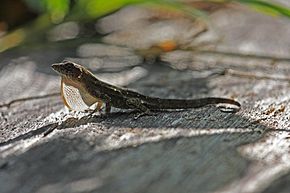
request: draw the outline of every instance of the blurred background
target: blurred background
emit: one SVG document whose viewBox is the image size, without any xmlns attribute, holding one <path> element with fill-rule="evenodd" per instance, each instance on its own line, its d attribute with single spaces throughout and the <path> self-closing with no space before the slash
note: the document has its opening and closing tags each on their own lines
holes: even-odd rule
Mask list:
<svg viewBox="0 0 290 193">
<path fill-rule="evenodd" d="M 204 1 L 192 0 L 114 0 L 110 1 L 96 0 L 1 0 L 0 5 L 0 52 L 23 45 L 40 45 L 44 43 L 76 39 L 80 42 L 98 42 L 102 41 L 111 44 L 124 45 L 139 50 L 141 54 L 151 57 L 157 55 L 161 52 L 171 51 L 177 48 L 182 48 L 186 49 L 195 47 L 198 41 L 198 47 L 210 43 L 221 41 L 230 37 L 224 37 L 223 31 L 218 29 L 236 22 L 236 28 L 251 22 L 235 13 L 227 22 L 223 17 L 223 21 L 214 19 L 221 10 L 227 14 L 232 15 L 226 11 L 238 12 L 250 10 L 268 15 L 274 18 L 281 17 L 290 19 L 289 2 L 286 0 L 273 1 L 255 0 L 208 0 Z M 194 42 L 196 38 L 214 26 L 214 30 L 205 38 L 201 38 Z M 258 23 L 253 22 L 252 28 L 259 27 Z M 260 39 L 263 35 L 259 34 L 261 36 L 254 39 Z M 247 33 L 246 31 L 239 35 Z"/>
</svg>

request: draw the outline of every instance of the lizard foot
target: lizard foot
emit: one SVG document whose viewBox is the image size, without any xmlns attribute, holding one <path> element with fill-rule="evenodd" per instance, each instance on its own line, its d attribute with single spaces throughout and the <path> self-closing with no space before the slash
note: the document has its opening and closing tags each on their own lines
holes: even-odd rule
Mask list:
<svg viewBox="0 0 290 193">
<path fill-rule="evenodd" d="M 97 111 L 100 115 L 104 114 L 102 113 L 102 109 L 93 109 L 95 110 L 89 109 L 91 110 L 86 110 L 85 112 L 90 114 L 86 115 L 89 117 L 94 117 L 94 115 Z"/>
<path fill-rule="evenodd" d="M 140 118 L 140 117 L 147 116 L 154 116 L 158 113 L 154 113 L 151 111 L 147 111 L 145 112 L 140 112 L 136 115 L 134 116 L 134 120 L 136 120 Z"/>
</svg>

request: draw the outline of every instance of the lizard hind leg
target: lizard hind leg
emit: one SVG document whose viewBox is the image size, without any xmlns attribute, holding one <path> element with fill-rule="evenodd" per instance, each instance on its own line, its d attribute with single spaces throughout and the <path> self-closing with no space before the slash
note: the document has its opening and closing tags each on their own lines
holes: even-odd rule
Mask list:
<svg viewBox="0 0 290 193">
<path fill-rule="evenodd" d="M 126 102 L 129 107 L 138 111 L 138 114 L 133 118 L 136 120 L 141 117 L 144 116 L 150 115 L 149 116 L 155 115 L 151 110 L 142 103 L 142 100 L 141 100 L 137 98 L 128 98 Z"/>
<path fill-rule="evenodd" d="M 140 117 L 147 116 L 153 116 L 157 114 L 155 113 L 153 113 L 153 112 L 149 110 L 150 111 L 140 112 L 136 115 L 134 116 L 134 120 L 136 120 L 140 118 Z"/>
</svg>

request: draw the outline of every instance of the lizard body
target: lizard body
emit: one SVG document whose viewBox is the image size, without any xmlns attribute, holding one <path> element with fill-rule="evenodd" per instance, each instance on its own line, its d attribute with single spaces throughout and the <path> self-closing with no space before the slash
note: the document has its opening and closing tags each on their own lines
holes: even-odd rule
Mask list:
<svg viewBox="0 0 290 193">
<path fill-rule="evenodd" d="M 226 98 L 212 97 L 196 99 L 165 99 L 147 96 L 131 90 L 115 86 L 104 82 L 96 78 L 91 72 L 81 65 L 68 61 L 64 61 L 61 63 L 53 64 L 52 68 L 61 75 L 62 79 L 61 93 L 65 105 L 72 110 L 84 111 L 97 102 L 96 110 L 100 110 L 104 102 L 106 106 L 106 113 L 110 112 L 111 106 L 114 107 L 124 109 L 135 109 L 142 113 L 149 114 L 152 110 L 173 109 L 180 109 L 197 108 L 212 104 L 224 103 L 234 105 L 240 108 L 240 103 L 234 100 Z"/>
</svg>

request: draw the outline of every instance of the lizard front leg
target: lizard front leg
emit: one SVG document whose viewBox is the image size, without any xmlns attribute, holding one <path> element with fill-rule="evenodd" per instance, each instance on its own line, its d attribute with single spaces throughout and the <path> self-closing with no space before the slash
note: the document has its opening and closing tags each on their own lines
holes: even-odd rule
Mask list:
<svg viewBox="0 0 290 193">
<path fill-rule="evenodd" d="M 96 112 L 97 112 L 97 111 L 101 113 L 102 109 L 101 106 L 102 108 L 103 102 L 98 102 L 97 107 L 88 115 L 90 116 Z M 106 103 L 105 104 L 105 111 L 106 115 L 108 112 L 109 114 L 111 110 L 111 106 L 109 102 L 108 102 Z"/>
<path fill-rule="evenodd" d="M 107 102 L 106 105 L 105 109 L 105 113 L 110 113 L 111 109 L 111 106 L 109 102 Z"/>
<path fill-rule="evenodd" d="M 105 102 L 106 107 L 105 105 L 105 113 L 109 113 L 111 109 L 110 102 L 110 97 L 109 97 L 106 95 L 102 95 L 102 99 L 97 98 L 98 101 L 96 102 L 98 102 L 97 107 L 88 115 L 91 115 L 98 111 L 101 112 L 102 108 L 102 106 Z"/>
<path fill-rule="evenodd" d="M 94 114 L 96 112 L 101 112 L 102 107 L 104 103 L 103 102 L 102 100 L 98 98 L 97 100 L 97 104 L 96 108 L 92 110 L 88 116 L 90 116 Z"/>
</svg>

